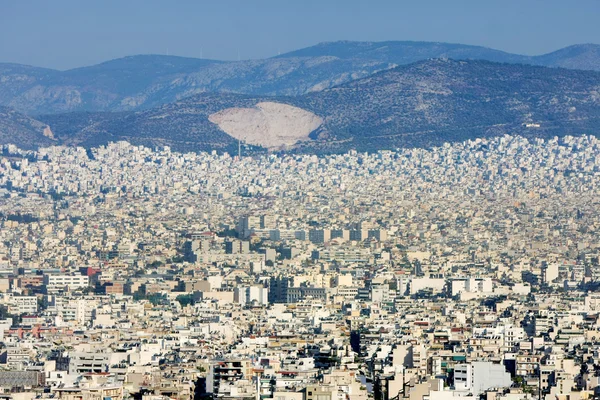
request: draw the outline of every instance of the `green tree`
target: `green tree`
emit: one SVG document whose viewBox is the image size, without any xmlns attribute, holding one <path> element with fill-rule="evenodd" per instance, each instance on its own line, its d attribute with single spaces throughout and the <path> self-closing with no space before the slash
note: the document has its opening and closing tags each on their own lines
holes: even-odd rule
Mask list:
<svg viewBox="0 0 600 400">
<path fill-rule="evenodd" d="M 194 297 L 192 294 L 183 294 L 178 296 L 177 295 L 176 300 L 182 305 L 180 306 L 184 307 L 188 305 L 191 305 L 195 304 Z"/>
</svg>

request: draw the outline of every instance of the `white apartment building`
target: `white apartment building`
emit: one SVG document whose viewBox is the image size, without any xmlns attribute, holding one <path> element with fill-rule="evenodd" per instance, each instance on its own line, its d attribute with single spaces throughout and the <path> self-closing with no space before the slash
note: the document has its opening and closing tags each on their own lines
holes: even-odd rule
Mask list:
<svg viewBox="0 0 600 400">
<path fill-rule="evenodd" d="M 50 275 L 46 274 L 48 275 L 44 275 L 44 283 L 47 294 L 54 293 L 71 291 L 84 288 L 89 286 L 89 277 L 80 275 Z"/>
<path fill-rule="evenodd" d="M 454 375 L 454 385 L 456 391 L 462 391 L 470 393 L 474 396 L 478 396 L 482 393 L 489 389 L 496 388 L 506 388 L 512 386 L 512 378 L 503 365 L 490 362 L 473 362 L 466 364 L 459 364 L 455 366 Z"/>
<path fill-rule="evenodd" d="M 31 314 L 37 313 L 38 309 L 38 301 L 36 296 L 14 296 L 10 299 L 9 306 L 9 312 L 14 315 Z"/>
<path fill-rule="evenodd" d="M 238 287 L 234 289 L 234 301 L 242 305 L 243 306 L 252 304 L 255 300 L 258 305 L 268 305 L 268 289 L 263 287 L 257 286 L 247 286 L 245 287 Z"/>
<path fill-rule="evenodd" d="M 69 354 L 69 374 L 101 373 L 107 371 L 110 361 L 110 353 L 77 352 L 75 353 Z"/>
<path fill-rule="evenodd" d="M 492 293 L 493 287 L 492 280 L 489 278 L 460 278 L 451 280 L 451 292 L 453 297 L 463 292 L 474 293 Z"/>
</svg>

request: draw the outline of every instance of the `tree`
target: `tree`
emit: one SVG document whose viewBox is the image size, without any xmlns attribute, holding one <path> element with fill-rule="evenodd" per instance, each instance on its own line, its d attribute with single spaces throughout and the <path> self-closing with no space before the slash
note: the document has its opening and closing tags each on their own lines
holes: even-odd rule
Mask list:
<svg viewBox="0 0 600 400">
<path fill-rule="evenodd" d="M 15 316 L 14 316 L 8 312 L 8 308 L 6 306 L 2 305 L 0 305 L 0 319 L 14 318 L 13 319 L 14 321 Z"/>
<path fill-rule="evenodd" d="M 153 306 L 160 305 L 164 305 L 168 304 L 168 300 L 166 295 L 164 294 L 159 293 L 155 293 L 148 296 L 147 297 L 151 304 L 155 305 Z"/>
<path fill-rule="evenodd" d="M 176 300 L 180 303 L 182 307 L 186 307 L 187 305 L 191 305 L 195 304 L 194 296 L 191 294 L 184 294 L 176 297 Z"/>
</svg>

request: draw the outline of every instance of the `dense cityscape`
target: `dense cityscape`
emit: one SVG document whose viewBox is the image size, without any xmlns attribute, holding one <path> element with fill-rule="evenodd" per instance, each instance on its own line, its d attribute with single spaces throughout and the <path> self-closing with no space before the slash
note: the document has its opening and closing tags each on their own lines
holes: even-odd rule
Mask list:
<svg viewBox="0 0 600 400">
<path fill-rule="evenodd" d="M 269 154 L 262 156 L 172 152 L 167 146 L 154 149 L 119 142 L 91 149 L 57 146 L 27 152 L 12 145 L 0 146 L 0 307 L 1 327 L 0 384 L 4 398 L 19 400 L 50 398 L 70 400 L 177 399 L 367 400 L 372 399 L 446 400 L 468 396 L 491 400 L 559 399 L 572 400 L 597 398 L 600 393 L 600 262 L 598 232 L 600 225 L 600 140 L 590 136 L 537 139 L 505 135 L 429 148 L 318 156 Z"/>
</svg>

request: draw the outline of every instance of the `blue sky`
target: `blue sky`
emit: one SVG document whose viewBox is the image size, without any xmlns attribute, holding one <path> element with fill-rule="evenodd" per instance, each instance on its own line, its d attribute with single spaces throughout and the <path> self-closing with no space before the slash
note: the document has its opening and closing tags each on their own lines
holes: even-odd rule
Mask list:
<svg viewBox="0 0 600 400">
<path fill-rule="evenodd" d="M 362 40 L 373 41 L 394 40 L 439 41 L 481 45 L 511 52 L 531 55 L 545 53 L 576 43 L 600 43 L 600 0 L 409 0 L 216 0 L 212 1 L 162 0 L 0 0 L 0 62 L 13 62 L 62 69 L 94 64 L 106 60 L 133 54 L 165 54 L 218 59 L 237 59 L 238 53 L 242 59 L 266 57 L 325 41 L 346 40 Z"/>
</svg>

